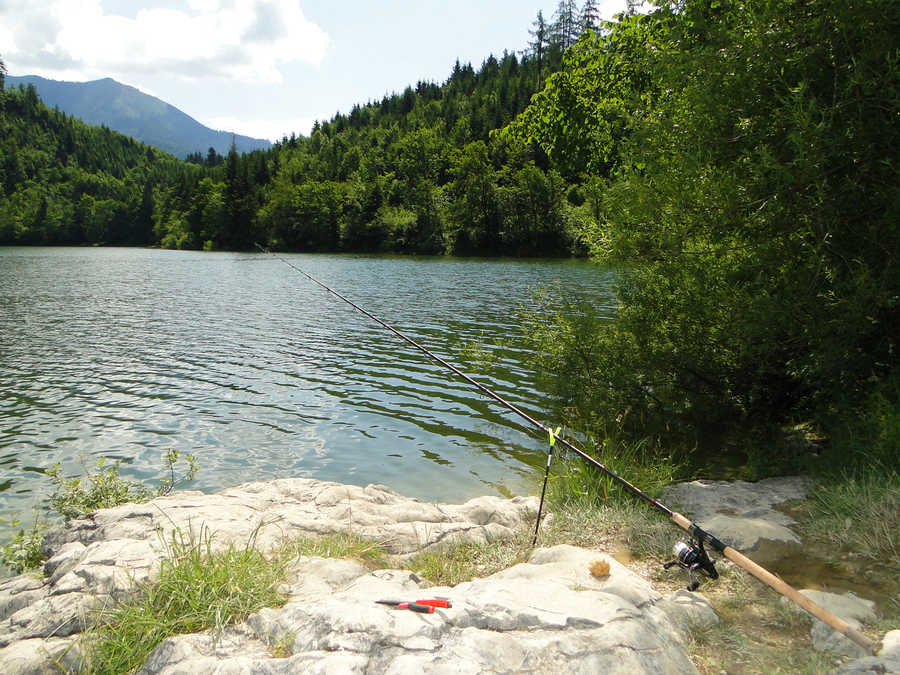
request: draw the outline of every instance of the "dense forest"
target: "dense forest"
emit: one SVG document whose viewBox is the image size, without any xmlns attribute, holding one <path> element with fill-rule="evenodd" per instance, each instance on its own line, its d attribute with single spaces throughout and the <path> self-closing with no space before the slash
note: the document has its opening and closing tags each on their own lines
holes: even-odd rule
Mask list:
<svg viewBox="0 0 900 675">
<path fill-rule="evenodd" d="M 741 439 L 759 473 L 792 469 L 817 433 L 844 434 L 844 462 L 893 467 L 900 463 L 900 375 L 897 340 L 900 335 L 900 171 L 900 4 L 892 0 L 768 0 L 656 0 L 654 11 L 599 24 L 594 3 L 562 0 L 550 22 L 538 13 L 526 52 L 488 57 L 478 69 L 457 62 L 445 83 L 423 82 L 316 124 L 310 136 L 285 138 L 266 152 L 196 155 L 184 163 L 104 129 L 89 128 L 42 105 L 32 89 L 6 91 L 0 99 L 0 243 L 133 244 L 176 248 L 249 249 L 257 242 L 282 250 L 534 255 L 586 254 L 621 267 L 620 310 L 614 322 L 595 321 L 590 305 L 548 296 L 548 306 L 533 315 L 528 333 L 542 366 L 557 379 L 570 426 L 598 438 L 620 435 L 652 438 L 663 453 L 676 446 L 694 450 L 718 434 Z M 787 449 L 781 442 L 790 428 L 807 440 Z"/>
<path fill-rule="evenodd" d="M 592 210 L 580 235 L 596 259 L 621 265 L 620 309 L 613 323 L 591 320 L 591 307 L 554 297 L 534 319 L 531 332 L 544 364 L 556 377 L 572 425 L 600 438 L 622 436 L 658 441 L 660 452 L 741 449 L 755 476 L 802 469 L 825 449 L 842 471 L 862 468 L 885 485 L 900 465 L 900 225 L 900 3 L 889 0 L 771 0 L 767 2 L 664 0 L 648 15 L 624 17 L 601 32 L 585 35 L 565 53 L 564 62 L 527 109 L 499 135 L 512 143 L 537 143 L 548 156 L 551 168 L 578 183 Z"/>
<path fill-rule="evenodd" d="M 273 149 L 242 155 L 194 154 L 183 164 L 104 129 L 93 129 L 41 105 L 32 86 L 4 93 L 1 148 L 5 197 L 0 213 L 0 244 L 46 244 L 157 245 L 170 248 L 246 250 L 258 242 L 286 251 L 374 251 L 506 255 L 569 255 L 580 250 L 577 234 L 582 199 L 536 144 L 511 144 L 491 135 L 521 114 L 548 75 L 561 68 L 563 50 L 598 25 L 595 3 L 589 0 L 581 10 L 572 2 L 561 3 L 556 19 L 548 23 L 539 13 L 529 49 L 520 56 L 506 52 L 499 58 L 490 55 L 478 68 L 457 62 L 445 83 L 422 82 L 316 124 L 309 137 L 286 136 Z"/>
</svg>

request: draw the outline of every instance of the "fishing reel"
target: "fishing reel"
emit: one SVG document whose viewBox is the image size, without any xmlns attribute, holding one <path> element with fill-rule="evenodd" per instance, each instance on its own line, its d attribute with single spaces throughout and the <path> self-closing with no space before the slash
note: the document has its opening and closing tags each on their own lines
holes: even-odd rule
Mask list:
<svg viewBox="0 0 900 675">
<path fill-rule="evenodd" d="M 673 567 L 677 566 L 687 571 L 691 582 L 685 587 L 690 591 L 695 591 L 699 587 L 703 577 L 711 579 L 717 579 L 719 575 L 715 567 L 714 561 L 710 559 L 704 547 L 702 539 L 692 539 L 690 544 L 680 541 L 673 546 L 673 552 L 675 559 L 663 564 L 664 569 L 668 570 Z"/>
</svg>

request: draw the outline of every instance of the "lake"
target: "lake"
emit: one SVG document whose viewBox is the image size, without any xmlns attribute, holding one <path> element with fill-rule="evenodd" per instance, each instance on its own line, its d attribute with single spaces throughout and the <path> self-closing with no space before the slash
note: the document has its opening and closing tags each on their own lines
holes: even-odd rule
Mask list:
<svg viewBox="0 0 900 675">
<path fill-rule="evenodd" d="M 359 484 L 378 483 L 421 499 L 458 502 L 479 494 L 514 494 L 533 491 L 545 462 L 546 440 L 518 418 L 368 318 L 326 292 L 271 255 L 104 248 L 0 248 L 0 517 L 29 519 L 51 490 L 43 470 L 59 461 L 69 476 L 94 468 L 99 457 L 121 460 L 123 476 L 159 483 L 164 453 L 171 447 L 196 455 L 201 469 L 189 488 L 211 491 L 249 481 L 301 476 Z M 423 344 L 542 421 L 554 422 L 553 405 L 517 349 L 518 309 L 532 301 L 532 290 L 549 284 L 593 296 L 613 311 L 612 272 L 584 261 L 467 259 L 348 255 L 284 255 L 286 259 Z M 464 346 L 475 343 L 491 351 L 496 361 L 485 373 L 463 360 Z"/>
</svg>

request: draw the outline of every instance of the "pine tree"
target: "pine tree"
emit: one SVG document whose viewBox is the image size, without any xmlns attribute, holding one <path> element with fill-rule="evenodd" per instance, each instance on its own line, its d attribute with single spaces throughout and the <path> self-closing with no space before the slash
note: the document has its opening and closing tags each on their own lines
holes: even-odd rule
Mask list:
<svg viewBox="0 0 900 675">
<path fill-rule="evenodd" d="M 600 20 L 600 15 L 596 0 L 586 0 L 581 10 L 579 18 L 579 26 L 582 33 L 589 30 L 594 31 L 598 31 Z"/>
<path fill-rule="evenodd" d="M 551 29 L 552 39 L 558 43 L 563 50 L 567 49 L 573 45 L 577 40 L 579 35 L 579 14 L 577 5 L 575 0 L 560 0 L 555 13 L 555 19 Z"/>
<path fill-rule="evenodd" d="M 543 69 L 543 58 L 549 45 L 550 33 L 550 28 L 544 18 L 541 10 L 539 10 L 536 19 L 533 23 L 534 30 L 530 30 L 529 33 L 533 39 L 528 45 L 531 53 L 536 56 L 537 66 L 538 83 L 541 82 Z"/>
</svg>

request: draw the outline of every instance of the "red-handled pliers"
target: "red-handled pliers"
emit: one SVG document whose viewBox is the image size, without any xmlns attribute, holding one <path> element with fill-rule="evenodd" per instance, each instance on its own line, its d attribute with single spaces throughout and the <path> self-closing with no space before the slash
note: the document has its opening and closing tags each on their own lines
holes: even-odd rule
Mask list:
<svg viewBox="0 0 900 675">
<path fill-rule="evenodd" d="M 415 602 L 386 600 L 379 600 L 375 603 L 398 607 L 401 609 L 406 609 L 422 613 L 433 613 L 435 607 L 444 608 L 448 608 L 452 607 L 451 601 L 445 598 L 432 598 L 434 599 L 416 600 Z"/>
</svg>

